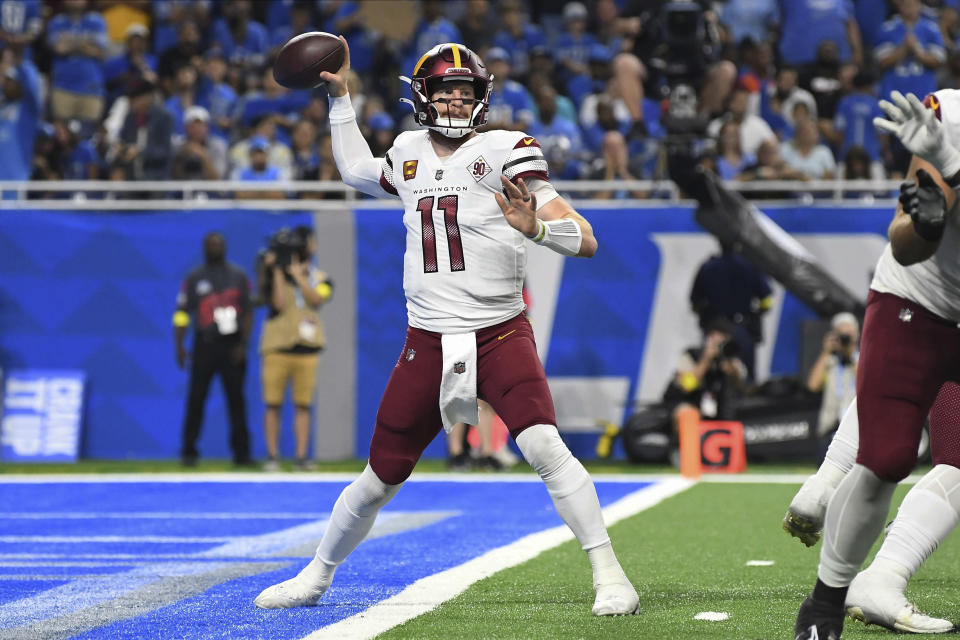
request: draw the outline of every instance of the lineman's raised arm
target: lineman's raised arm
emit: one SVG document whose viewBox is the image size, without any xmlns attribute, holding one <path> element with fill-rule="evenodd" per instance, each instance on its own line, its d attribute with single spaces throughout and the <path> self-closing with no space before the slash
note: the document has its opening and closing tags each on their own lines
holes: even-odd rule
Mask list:
<svg viewBox="0 0 960 640">
<path fill-rule="evenodd" d="M 914 154 L 908 170 L 908 181 L 903 188 L 909 189 L 912 184 L 918 195 L 930 194 L 929 201 L 919 202 L 908 211 L 901 196 L 896 214 L 888 229 L 888 235 L 894 257 L 901 265 L 908 266 L 930 258 L 937 251 L 943 231 L 946 213 L 952 209 L 957 199 L 956 189 L 960 186 L 960 153 L 951 143 L 936 110 L 925 105 L 913 94 L 904 95 L 894 90 L 891 94 L 892 103 L 881 99 L 880 106 L 889 119 L 875 118 L 874 123 L 877 128 L 897 136 L 908 150 Z M 943 204 L 943 212 L 937 212 L 938 204 L 935 194 Z M 928 99 L 937 100 L 933 95 Z"/>
<path fill-rule="evenodd" d="M 357 124 L 356 117 L 347 89 L 346 76 L 350 66 L 350 54 L 346 39 L 340 36 L 345 48 L 344 62 L 336 74 L 324 71 L 319 77 L 326 82 L 330 99 L 329 117 L 331 126 L 331 139 L 334 158 L 344 183 L 364 193 L 377 197 L 397 196 L 396 192 L 392 185 L 392 170 L 389 159 L 389 151 L 386 159 L 375 158 L 372 153 Z"/>
</svg>

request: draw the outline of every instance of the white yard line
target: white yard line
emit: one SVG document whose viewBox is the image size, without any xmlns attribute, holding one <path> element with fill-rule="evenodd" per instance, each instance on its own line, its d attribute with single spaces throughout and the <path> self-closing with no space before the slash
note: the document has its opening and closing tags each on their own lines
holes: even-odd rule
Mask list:
<svg viewBox="0 0 960 640">
<path fill-rule="evenodd" d="M 219 543 L 227 543 L 246 540 L 247 536 L 176 536 L 134 535 L 130 536 L 120 535 L 69 536 L 55 535 L 0 535 L 0 542 L 7 543 Z"/>
<path fill-rule="evenodd" d="M 465 591 L 470 585 L 503 570 L 530 560 L 545 551 L 573 539 L 573 534 L 565 525 L 526 536 L 508 545 L 494 549 L 466 563 L 427 577 L 420 579 L 396 595 L 358 614 L 323 628 L 307 636 L 304 640 L 338 640 L 371 638 L 411 619 L 428 612 Z M 604 520 L 608 526 L 651 507 L 693 485 L 692 481 L 677 476 L 673 476 L 632 493 L 608 506 L 604 511 Z"/>
</svg>

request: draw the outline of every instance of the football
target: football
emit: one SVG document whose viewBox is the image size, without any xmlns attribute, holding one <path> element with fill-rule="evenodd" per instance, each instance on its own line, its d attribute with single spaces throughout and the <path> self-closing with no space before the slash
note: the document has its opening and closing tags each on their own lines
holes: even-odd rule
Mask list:
<svg viewBox="0 0 960 640">
<path fill-rule="evenodd" d="M 274 78 L 280 85 L 292 89 L 312 89 L 323 83 L 318 74 L 324 71 L 335 73 L 343 64 L 345 53 L 344 43 L 336 36 L 325 32 L 310 32 L 295 36 L 285 43 L 278 54 L 273 67 Z"/>
</svg>

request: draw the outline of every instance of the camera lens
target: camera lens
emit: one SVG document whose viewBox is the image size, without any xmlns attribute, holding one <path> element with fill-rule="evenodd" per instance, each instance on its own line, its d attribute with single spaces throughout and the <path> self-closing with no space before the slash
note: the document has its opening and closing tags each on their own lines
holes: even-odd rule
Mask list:
<svg viewBox="0 0 960 640">
<path fill-rule="evenodd" d="M 840 334 L 838 337 L 839 344 L 843 347 L 846 347 L 850 345 L 852 341 L 852 337 L 847 334 Z"/>
</svg>

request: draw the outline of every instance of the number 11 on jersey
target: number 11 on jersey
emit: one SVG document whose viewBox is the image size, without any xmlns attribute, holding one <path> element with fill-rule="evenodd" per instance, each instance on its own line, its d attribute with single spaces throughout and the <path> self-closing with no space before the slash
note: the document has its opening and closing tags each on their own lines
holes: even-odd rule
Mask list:
<svg viewBox="0 0 960 640">
<path fill-rule="evenodd" d="M 464 271 L 465 267 L 464 256 L 459 226 L 457 221 L 458 195 L 441 196 L 437 201 L 437 208 L 444 213 L 444 224 L 446 232 L 451 272 Z M 421 224 L 424 272 L 429 273 L 438 272 L 438 265 L 436 241 L 436 232 L 433 220 L 434 196 L 429 196 L 420 199 L 417 204 L 417 209 L 421 214 Z"/>
</svg>

